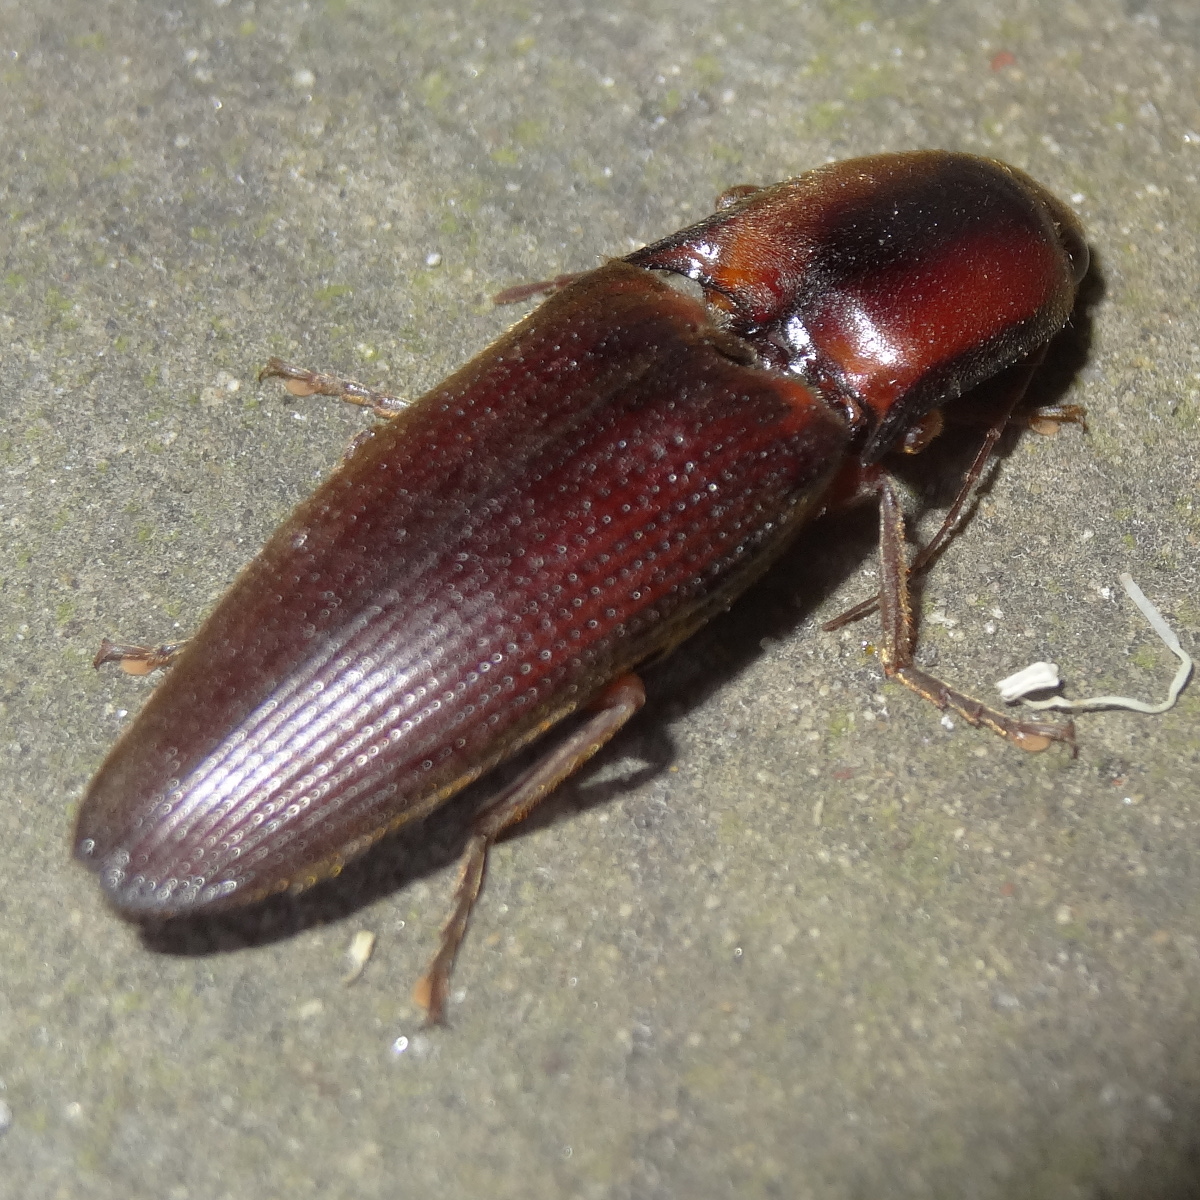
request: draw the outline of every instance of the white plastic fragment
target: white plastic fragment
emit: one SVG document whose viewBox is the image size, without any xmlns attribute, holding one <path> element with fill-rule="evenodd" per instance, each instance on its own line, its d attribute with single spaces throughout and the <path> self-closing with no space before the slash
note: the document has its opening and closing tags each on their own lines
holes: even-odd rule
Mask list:
<svg viewBox="0 0 1200 1200">
<path fill-rule="evenodd" d="M 347 950 L 346 956 L 350 964 L 350 969 L 342 978 L 342 983 L 349 986 L 360 977 L 372 954 L 376 941 L 375 933 L 365 930 L 361 930 L 355 933 Z"/>
<path fill-rule="evenodd" d="M 1171 708 L 1189 679 L 1194 667 L 1193 660 L 1181 646 L 1176 635 L 1128 573 L 1120 573 L 1119 578 L 1126 592 L 1164 643 L 1181 662 L 1170 685 L 1166 699 L 1158 704 L 1120 696 L 1099 696 L 1073 701 L 1058 697 L 1041 700 L 1024 700 L 1030 708 L 1072 711 L 1085 711 L 1113 708 L 1126 709 L 1147 714 L 1159 714 Z M 1040 668 L 1053 667 L 1053 664 L 1035 664 L 996 685 L 1007 700 L 1038 689 L 1034 687 L 1026 687 L 1010 696 L 1006 692 L 1006 685 L 1011 685 L 1022 677 Z M 1057 682 L 1042 684 L 1043 688 L 1057 686 Z"/>
<path fill-rule="evenodd" d="M 1061 682 L 1056 664 L 1038 661 L 995 684 L 1005 702 L 1012 702 L 1030 693 L 1059 687 Z"/>
</svg>

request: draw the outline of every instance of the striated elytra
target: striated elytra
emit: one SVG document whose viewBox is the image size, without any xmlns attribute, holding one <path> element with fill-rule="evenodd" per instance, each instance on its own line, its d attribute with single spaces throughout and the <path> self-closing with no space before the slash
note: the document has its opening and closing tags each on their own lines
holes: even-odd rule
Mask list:
<svg viewBox="0 0 1200 1200">
<path fill-rule="evenodd" d="M 485 810 L 468 840 L 457 906 L 420 996 L 435 1020 L 491 842 L 609 738 L 642 702 L 634 668 L 684 639 L 755 580 L 830 499 L 869 485 L 884 494 L 884 543 L 903 540 L 876 462 L 924 428 L 932 411 L 1040 349 L 1067 322 L 1089 255 L 1074 215 L 1025 174 L 990 159 L 922 151 L 835 163 L 766 189 L 736 189 L 707 220 L 573 280 L 447 380 L 407 407 L 357 386 L 272 364 L 297 392 L 332 391 L 395 410 L 280 527 L 187 644 L 91 782 L 78 815 L 73 846 L 123 916 L 150 920 L 235 906 L 327 877 L 389 830 L 424 814 L 572 712 L 588 710 L 578 727 Z M 928 696 L 928 678 L 912 667 L 904 560 L 885 550 L 885 668 Z M 1059 727 L 1021 725 L 977 706 L 973 717 L 1033 749 Z M 702 301 L 668 284 L 671 273 L 699 283 Z M 948 689 L 930 698 L 963 711 L 960 694 Z"/>
</svg>

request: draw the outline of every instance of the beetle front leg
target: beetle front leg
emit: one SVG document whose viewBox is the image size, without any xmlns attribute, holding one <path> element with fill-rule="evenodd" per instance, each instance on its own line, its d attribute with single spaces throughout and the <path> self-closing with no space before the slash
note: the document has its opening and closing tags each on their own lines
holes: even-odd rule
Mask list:
<svg viewBox="0 0 1200 1200">
<path fill-rule="evenodd" d="M 289 392 L 298 397 L 317 395 L 329 396 L 370 409 L 377 415 L 386 419 L 392 419 L 409 406 L 409 401 L 368 387 L 352 379 L 295 367 L 285 363 L 279 358 L 272 357 L 260 371 L 258 377 L 260 382 L 268 378 L 280 378 Z"/>
<path fill-rule="evenodd" d="M 922 573 L 935 559 L 958 530 L 964 509 L 978 484 L 998 442 L 1012 419 L 1014 411 L 1024 397 L 1034 374 L 1045 358 L 1047 347 L 1043 346 L 1010 369 L 1010 390 L 1006 400 L 989 427 L 951 505 L 934 535 L 918 552 L 906 571 L 910 575 Z M 881 596 L 876 594 L 844 611 L 822 625 L 823 631 L 830 632 L 870 614 L 879 607 Z M 1073 420 L 1081 423 L 1080 411 L 1060 418 L 1063 422 Z M 1062 406 L 1073 411 L 1078 406 Z M 913 452 L 912 447 L 906 447 L 906 452 Z"/>
<path fill-rule="evenodd" d="M 413 991 L 413 1000 L 426 1011 L 429 1025 L 442 1023 L 452 968 L 485 876 L 488 851 L 501 834 L 525 818 L 554 789 L 598 752 L 645 703 L 645 690 L 639 677 L 629 673 L 610 684 L 592 706 L 600 710 L 507 788 L 475 818 L 463 853 L 453 909 L 442 930 L 439 949 Z"/>
<path fill-rule="evenodd" d="M 883 630 L 881 657 L 885 674 L 900 681 L 943 711 L 950 708 L 973 726 L 985 726 L 1025 750 L 1035 752 L 1043 750 L 1056 741 L 1066 744 L 1075 752 L 1074 723 L 1029 722 L 1014 720 L 947 685 L 914 664 L 915 620 L 912 610 L 902 511 L 891 481 L 885 478 L 880 486 L 880 550 L 882 583 L 880 595 L 880 611 Z"/>
</svg>

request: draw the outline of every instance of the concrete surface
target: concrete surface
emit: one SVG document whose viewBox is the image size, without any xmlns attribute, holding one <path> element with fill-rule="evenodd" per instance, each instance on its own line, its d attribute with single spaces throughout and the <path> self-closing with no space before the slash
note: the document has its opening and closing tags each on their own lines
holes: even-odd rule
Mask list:
<svg viewBox="0 0 1200 1200">
<path fill-rule="evenodd" d="M 822 525 L 772 578 L 653 680 L 655 701 L 618 745 L 529 828 L 500 847 L 458 970 L 451 1028 L 424 1033 L 408 996 L 443 917 L 462 811 L 391 846 L 324 892 L 168 940 L 144 940 L 103 908 L 94 881 L 67 859 L 68 822 L 90 772 L 153 684 L 89 667 L 101 635 L 160 641 L 187 630 L 365 421 L 361 413 L 256 386 L 254 372 L 273 352 L 417 393 L 485 344 L 514 316 L 485 302 L 498 287 L 588 266 L 696 219 L 727 184 L 771 181 L 835 157 L 926 145 L 974 150 L 1017 163 L 1074 204 L 1086 224 L 1098 264 L 1072 331 L 1057 348 L 1042 391 L 1086 404 L 1090 429 L 1015 441 L 974 521 L 928 582 L 922 660 L 976 692 L 1037 657 L 1057 660 L 1076 695 L 1115 690 L 1159 697 L 1175 667 L 1116 583 L 1128 569 L 1194 648 L 1200 628 L 1198 456 L 1200 445 L 1200 11 L 1192 0 L 978 4 L 974 0 L 588 4 L 334 2 L 0 3 L 0 463 L 0 879 L 0 1196 L 40 1198 L 549 1197 L 1180 1197 L 1200 1194 L 1200 688 L 1161 718 L 1114 713 L 1079 719 L 1080 753 L 1027 756 L 881 683 L 869 624 L 829 636 L 817 624 L 871 589 L 871 516 Z M 374 961 L 346 987 L 344 950 L 359 928 L 379 935 Z"/>
</svg>

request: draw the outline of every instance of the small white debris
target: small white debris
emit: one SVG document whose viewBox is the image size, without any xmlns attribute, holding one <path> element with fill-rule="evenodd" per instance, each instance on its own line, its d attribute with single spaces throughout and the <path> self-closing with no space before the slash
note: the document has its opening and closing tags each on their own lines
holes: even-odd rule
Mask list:
<svg viewBox="0 0 1200 1200">
<path fill-rule="evenodd" d="M 376 934 L 366 930 L 360 930 L 354 934 L 346 953 L 346 957 L 350 964 L 350 969 L 342 978 L 342 983 L 347 986 L 355 982 L 362 974 L 372 955 L 376 942 Z"/>
<path fill-rule="evenodd" d="M 1038 661 L 995 684 L 1005 702 L 1012 702 L 1030 693 L 1055 688 L 1061 684 L 1056 664 Z"/>
<path fill-rule="evenodd" d="M 215 407 L 240 390 L 242 385 L 239 379 L 225 371 L 221 371 L 217 375 L 213 384 L 201 390 L 200 399 L 206 406 Z"/>
<path fill-rule="evenodd" d="M 307 89 L 313 87 L 316 81 L 316 76 L 312 70 L 305 68 L 301 68 L 294 71 L 292 77 L 292 82 L 293 86 L 299 89 Z"/>
<path fill-rule="evenodd" d="M 1168 690 L 1167 699 L 1158 703 L 1151 703 L 1132 698 L 1119 696 L 1099 696 L 1073 701 L 1058 697 L 1041 700 L 1024 700 L 1029 707 L 1037 709 L 1052 709 L 1077 712 L 1114 708 L 1126 709 L 1147 714 L 1159 714 L 1171 709 L 1193 672 L 1193 660 L 1182 648 L 1175 634 L 1128 573 L 1120 573 L 1119 578 L 1126 592 L 1164 643 L 1180 659 L 1180 665 Z M 1002 685 L 1010 683 L 1024 672 L 997 685 L 1003 689 Z M 1051 664 L 1034 664 L 1028 671 Z"/>
<path fill-rule="evenodd" d="M 436 251 L 427 254 L 424 260 L 426 266 L 432 268 L 438 267 L 442 263 L 443 259 L 442 254 Z"/>
</svg>

